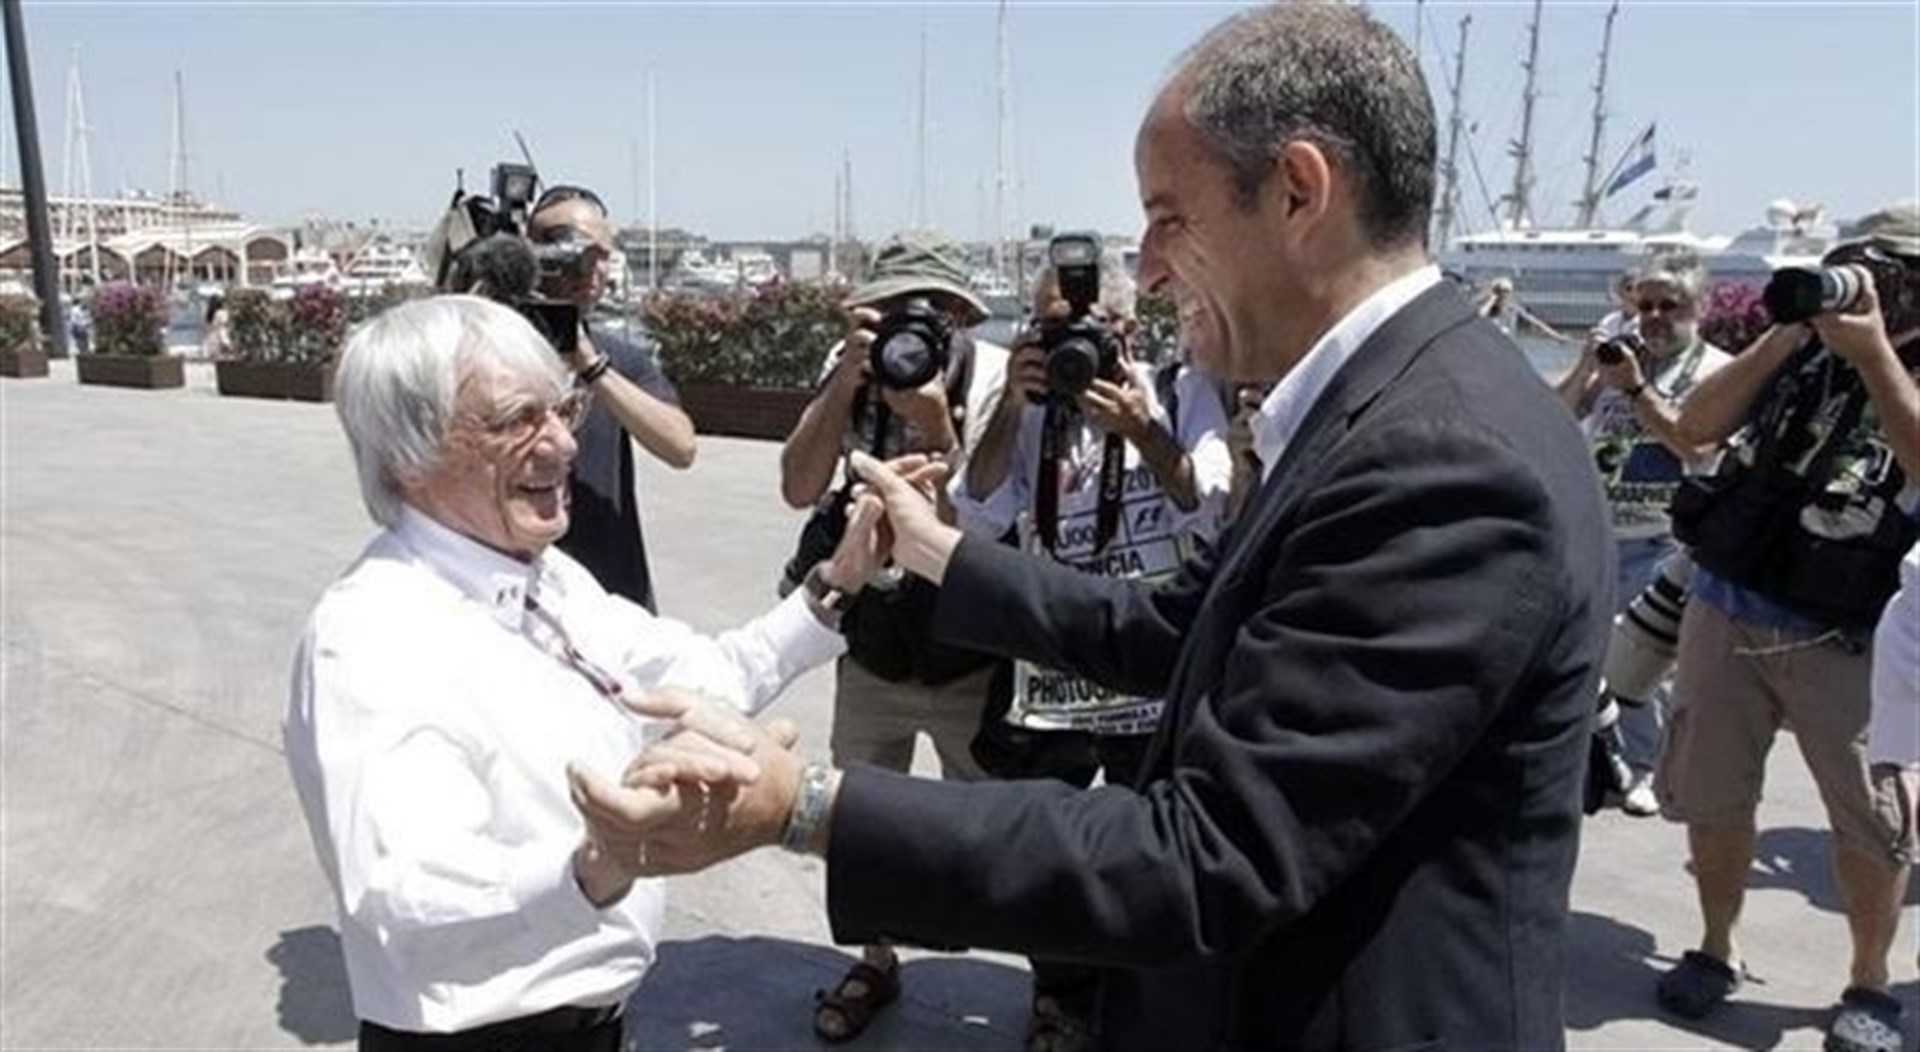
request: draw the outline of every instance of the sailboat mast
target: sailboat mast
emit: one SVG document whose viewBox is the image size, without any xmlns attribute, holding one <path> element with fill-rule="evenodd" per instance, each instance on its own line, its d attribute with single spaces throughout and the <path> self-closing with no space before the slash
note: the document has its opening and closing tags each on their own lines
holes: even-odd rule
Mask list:
<svg viewBox="0 0 1920 1052">
<path fill-rule="evenodd" d="M 647 106 L 647 132 L 648 288 L 650 293 L 657 291 L 658 233 L 656 161 L 656 106 L 655 75 L 650 69 L 647 76 L 646 102 Z"/>
<path fill-rule="evenodd" d="M 1008 160 L 1008 123 L 1007 88 L 1008 66 L 1007 7 L 1006 0 L 999 0 L 996 26 L 995 81 L 996 97 L 995 160 L 992 224 L 992 268 L 997 276 L 1006 277 L 1006 203 Z"/>
<path fill-rule="evenodd" d="M 1585 176 L 1582 194 L 1578 203 L 1579 213 L 1578 226 L 1582 228 L 1593 227 L 1598 211 L 1600 202 L 1599 170 L 1598 166 L 1602 147 L 1605 118 L 1605 96 L 1611 41 L 1615 20 L 1619 12 L 1619 0 L 1614 0 L 1606 15 L 1594 92 L 1594 104 L 1589 148 L 1585 156 Z"/>
<path fill-rule="evenodd" d="M 1534 180 L 1532 157 L 1532 134 L 1534 110 L 1538 95 L 1536 88 L 1540 22 L 1543 0 L 1534 0 L 1532 18 L 1529 25 L 1529 50 L 1524 65 L 1526 76 L 1523 98 L 1522 124 L 1519 138 L 1510 148 L 1516 162 L 1512 189 L 1506 199 L 1509 204 L 1509 227 L 1517 229 L 1530 220 L 1530 194 Z"/>
<path fill-rule="evenodd" d="M 1449 137 L 1446 158 L 1442 171 L 1444 181 L 1438 209 L 1438 228 L 1434 248 L 1444 251 L 1450 241 L 1456 216 L 1459 194 L 1457 156 L 1464 122 L 1461 106 L 1461 96 L 1464 73 L 1464 57 L 1471 18 L 1470 13 L 1462 16 L 1459 25 L 1459 43 L 1456 53 L 1450 95 Z"/>
<path fill-rule="evenodd" d="M 928 61 L 928 36 L 926 18 L 923 10 L 920 33 L 919 89 L 916 125 L 916 175 L 914 205 L 914 218 L 916 227 L 924 229 L 928 226 L 927 147 Z"/>
</svg>

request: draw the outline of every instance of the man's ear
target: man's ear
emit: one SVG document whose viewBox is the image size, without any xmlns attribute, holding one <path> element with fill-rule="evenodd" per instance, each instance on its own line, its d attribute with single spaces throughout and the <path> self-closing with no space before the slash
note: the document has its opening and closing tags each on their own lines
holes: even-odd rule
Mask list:
<svg viewBox="0 0 1920 1052">
<path fill-rule="evenodd" d="M 1329 210 L 1334 192 L 1332 164 L 1325 151 L 1318 145 L 1305 140 L 1296 139 L 1283 143 L 1275 158 L 1276 169 L 1262 191 L 1274 195 L 1268 203 L 1280 206 L 1283 214 L 1289 221 L 1299 218 L 1317 223 Z"/>
</svg>

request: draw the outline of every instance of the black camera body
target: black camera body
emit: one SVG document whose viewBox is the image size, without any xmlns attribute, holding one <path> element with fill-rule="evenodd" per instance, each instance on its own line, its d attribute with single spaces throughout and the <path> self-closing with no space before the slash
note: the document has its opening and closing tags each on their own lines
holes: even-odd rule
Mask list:
<svg viewBox="0 0 1920 1052">
<path fill-rule="evenodd" d="M 569 230 L 550 241 L 536 243 L 527 236 L 528 219 L 540 180 L 532 165 L 502 162 L 492 168 L 489 195 L 469 194 L 457 189 L 443 228 L 449 230 L 446 255 L 442 259 L 436 285 L 444 291 L 477 293 L 517 309 L 545 337 L 558 354 L 574 351 L 581 320 L 577 304 L 551 295 L 547 290 L 567 287 L 589 278 L 594 264 L 590 243 Z M 450 231 L 464 227 L 457 236 Z"/>
<path fill-rule="evenodd" d="M 1048 397 L 1071 400 L 1085 392 L 1096 378 L 1120 382 L 1120 338 L 1114 330 L 1091 315 L 1092 306 L 1099 298 L 1101 241 L 1097 233 L 1077 232 L 1056 235 L 1049 244 L 1049 259 L 1055 273 L 1061 297 L 1070 308 L 1065 318 L 1045 316 L 1038 320 L 1038 341 L 1045 354 Z"/>
<path fill-rule="evenodd" d="M 948 365 L 953 332 L 948 317 L 926 297 L 914 297 L 888 312 L 877 325 L 869 353 L 872 378 L 883 386 L 896 390 L 914 390 L 940 376 Z"/>
<path fill-rule="evenodd" d="M 1596 360 L 1605 365 L 1619 365 L 1630 355 L 1637 355 L 1647 349 L 1644 341 L 1638 334 L 1627 332 L 1604 341 L 1597 346 L 1594 353 Z"/>
<path fill-rule="evenodd" d="M 1763 291 L 1763 301 L 1775 324 L 1802 323 L 1820 314 L 1850 310 L 1860 301 L 1867 280 L 1872 280 L 1889 332 L 1900 332 L 1920 322 L 1920 274 L 1903 260 L 1870 244 L 1842 246 L 1829 255 L 1820 268 L 1784 268 L 1774 273 Z"/>
</svg>

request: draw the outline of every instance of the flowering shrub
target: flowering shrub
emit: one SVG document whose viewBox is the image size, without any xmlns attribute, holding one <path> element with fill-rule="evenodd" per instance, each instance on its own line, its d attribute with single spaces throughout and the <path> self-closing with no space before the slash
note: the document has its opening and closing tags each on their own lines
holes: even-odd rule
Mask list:
<svg viewBox="0 0 1920 1052">
<path fill-rule="evenodd" d="M 95 353 L 126 355 L 157 356 L 165 353 L 164 333 L 169 319 L 167 302 L 159 289 L 118 281 L 101 286 L 92 299 L 93 349 Z"/>
<path fill-rule="evenodd" d="M 31 295 L 8 294 L 0 296 L 0 352 L 16 352 L 39 349 L 41 337 L 38 321 L 38 300 Z"/>
<path fill-rule="evenodd" d="M 284 342 L 286 315 L 264 289 L 242 288 L 230 290 L 223 302 L 227 314 L 229 337 L 229 352 L 232 358 L 244 361 L 268 361 L 276 359 Z"/>
<path fill-rule="evenodd" d="M 426 297 L 432 294 L 432 288 L 422 285 L 410 286 L 397 283 L 388 283 L 373 293 L 347 297 L 347 327 L 351 329 L 395 306 L 413 299 Z"/>
<path fill-rule="evenodd" d="M 1157 365 L 1174 359 L 1180 351 L 1178 310 L 1172 300 L 1164 297 L 1143 295 L 1137 299 L 1136 313 L 1139 326 L 1134 341 L 1134 356 L 1143 361 Z"/>
<path fill-rule="evenodd" d="M 298 363 L 325 363 L 331 361 L 338 352 L 344 340 L 348 321 L 347 299 L 340 291 L 321 285 L 308 285 L 299 289 L 291 300 L 283 304 L 287 314 L 287 336 L 283 351 L 287 360 Z"/>
<path fill-rule="evenodd" d="M 773 388 L 812 388 L 827 353 L 845 331 L 839 290 L 813 284 L 785 283 L 742 294 L 711 296 L 662 293 L 649 298 L 642 309 L 644 323 L 656 346 L 663 371 L 677 383 L 699 382 Z"/>
<path fill-rule="evenodd" d="M 1700 336 L 1709 342 L 1732 353 L 1740 353 L 1771 325 L 1771 318 L 1764 304 L 1759 286 L 1738 281 L 1727 281 L 1713 285 L 1705 296 L 1699 328 Z"/>
<path fill-rule="evenodd" d="M 263 289 L 233 289 L 225 300 L 232 357 L 246 362 L 330 363 L 342 345 L 350 322 L 364 318 L 358 302 L 326 286 L 310 285 L 300 288 L 290 300 L 275 300 Z"/>
</svg>

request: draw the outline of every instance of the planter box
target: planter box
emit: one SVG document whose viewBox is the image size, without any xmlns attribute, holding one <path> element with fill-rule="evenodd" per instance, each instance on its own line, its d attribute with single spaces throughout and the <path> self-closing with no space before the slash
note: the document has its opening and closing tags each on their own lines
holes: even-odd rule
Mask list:
<svg viewBox="0 0 1920 1052">
<path fill-rule="evenodd" d="M 0 352 L 0 376 L 20 378 L 33 378 L 49 376 L 48 358 L 43 350 L 35 348 L 24 348 Z"/>
<path fill-rule="evenodd" d="M 79 383 L 154 389 L 183 387 L 185 382 L 183 362 L 179 358 L 167 355 L 145 356 L 88 353 L 75 356 Z"/>
<path fill-rule="evenodd" d="M 706 383 L 688 383 L 678 387 L 682 408 L 687 412 L 699 433 L 776 440 L 784 440 L 796 425 L 813 392 L 799 389 L 769 389 Z"/>
<path fill-rule="evenodd" d="M 298 400 L 314 402 L 331 402 L 333 387 L 333 367 L 331 363 L 319 364 L 268 362 L 220 361 L 215 363 L 217 389 L 223 396 Z"/>
</svg>

